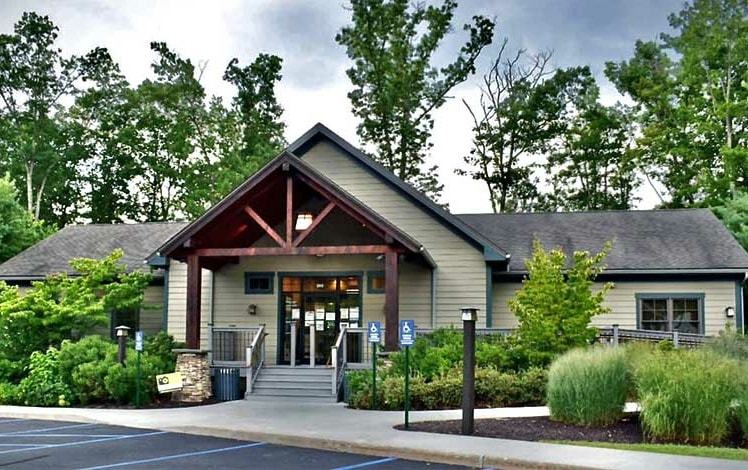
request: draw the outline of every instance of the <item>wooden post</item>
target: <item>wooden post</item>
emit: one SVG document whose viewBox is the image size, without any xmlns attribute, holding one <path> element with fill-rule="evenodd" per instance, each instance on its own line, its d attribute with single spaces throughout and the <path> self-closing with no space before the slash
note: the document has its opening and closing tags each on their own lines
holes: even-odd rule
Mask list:
<svg viewBox="0 0 748 470">
<path fill-rule="evenodd" d="M 398 253 L 393 250 L 388 250 L 385 254 L 385 349 L 388 351 L 394 351 L 398 349 L 399 309 L 399 299 L 398 258 Z"/>
<path fill-rule="evenodd" d="M 186 338 L 187 348 L 196 350 L 200 348 L 201 299 L 201 290 L 202 286 L 201 273 L 200 258 L 194 254 L 187 255 L 187 288 L 186 311 Z"/>
<path fill-rule="evenodd" d="M 292 247 L 293 231 L 294 226 L 293 213 L 293 181 L 291 176 L 289 175 L 286 182 L 286 235 L 285 246 Z"/>
<path fill-rule="evenodd" d="M 679 347 L 679 332 L 674 330 L 672 333 L 672 339 L 674 347 L 677 348 Z"/>
</svg>

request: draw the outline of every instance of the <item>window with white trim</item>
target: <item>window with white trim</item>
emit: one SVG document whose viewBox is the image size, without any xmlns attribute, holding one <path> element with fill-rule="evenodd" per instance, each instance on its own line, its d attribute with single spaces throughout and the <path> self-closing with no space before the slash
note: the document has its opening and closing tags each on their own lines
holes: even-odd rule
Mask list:
<svg viewBox="0 0 748 470">
<path fill-rule="evenodd" d="M 637 294 L 639 318 L 639 328 L 646 330 L 687 333 L 702 334 L 704 317 L 703 294 Z"/>
</svg>

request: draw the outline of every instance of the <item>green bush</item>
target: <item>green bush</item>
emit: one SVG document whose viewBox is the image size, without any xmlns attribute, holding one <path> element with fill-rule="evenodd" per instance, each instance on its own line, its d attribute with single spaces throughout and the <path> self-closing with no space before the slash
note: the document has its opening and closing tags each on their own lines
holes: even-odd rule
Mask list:
<svg viewBox="0 0 748 470">
<path fill-rule="evenodd" d="M 552 419 L 574 424 L 591 425 L 603 425 L 615 423 L 621 418 L 629 388 L 629 378 L 626 361 L 626 356 L 622 348 L 590 348 L 573 350 L 558 358 L 551 366 L 548 377 L 547 400 Z"/>
<path fill-rule="evenodd" d="M 461 330 L 447 329 L 438 329 L 426 335 L 417 336 L 416 340 L 409 353 L 409 367 L 412 375 L 418 375 L 428 381 L 443 375 L 461 363 L 463 355 L 463 339 Z M 405 376 L 405 352 L 401 351 L 390 354 L 391 366 L 391 371 L 393 375 Z"/>
<path fill-rule="evenodd" d="M 728 327 L 725 331 L 721 331 L 719 335 L 709 339 L 704 348 L 713 352 L 742 361 L 748 361 L 748 337 L 738 333 Z"/>
<path fill-rule="evenodd" d="M 17 405 L 21 404 L 20 396 L 18 386 L 12 383 L 0 382 L 0 405 Z"/>
<path fill-rule="evenodd" d="M 642 409 L 640 419 L 644 433 L 651 439 L 695 444 L 714 445 L 720 443 L 729 432 L 733 401 L 740 396 L 740 366 L 736 361 L 708 350 L 687 351 L 678 350 L 671 352 L 656 352 L 637 369 L 635 379 Z"/>
<path fill-rule="evenodd" d="M 51 347 L 44 353 L 38 351 L 31 354 L 28 376 L 21 380 L 18 388 L 19 394 L 19 401 L 28 406 L 69 406 L 72 393 L 68 385 L 62 381 L 59 373 L 58 362 L 59 351 L 55 348 Z"/>
</svg>

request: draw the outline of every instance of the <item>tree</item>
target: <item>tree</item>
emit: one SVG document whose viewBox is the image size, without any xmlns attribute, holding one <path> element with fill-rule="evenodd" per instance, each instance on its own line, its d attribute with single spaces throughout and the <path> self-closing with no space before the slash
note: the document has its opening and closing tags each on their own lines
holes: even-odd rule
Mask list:
<svg viewBox="0 0 748 470">
<path fill-rule="evenodd" d="M 52 231 L 42 223 L 33 220 L 32 216 L 18 203 L 17 192 L 8 175 L 0 179 L 0 263 L 4 262 L 49 235 Z"/>
<path fill-rule="evenodd" d="M 0 34 L 0 143 L 0 171 L 9 172 L 16 183 L 22 184 L 25 189 L 21 199 L 35 219 L 52 215 L 47 199 L 48 194 L 75 179 L 66 149 L 65 133 L 59 112 L 62 107 L 62 101 L 76 95 L 78 83 L 96 71 L 101 64 L 110 60 L 106 49 L 98 48 L 81 57 L 63 57 L 60 50 L 55 47 L 58 29 L 48 17 L 26 12 L 14 26 L 14 34 Z"/>
<path fill-rule="evenodd" d="M 744 248 L 748 251 L 748 193 L 734 190 L 730 198 L 726 200 L 720 205 L 713 208 L 714 212 L 722 221 L 727 228 Z"/>
<path fill-rule="evenodd" d="M 748 4 L 747 0 L 695 0 L 678 13 L 670 15 L 669 24 L 676 32 L 672 35 L 662 34 L 660 42 L 637 42 L 634 56 L 628 61 L 606 64 L 606 74 L 621 92 L 630 96 L 637 105 L 642 134 L 639 144 L 643 151 L 653 178 L 663 183 L 669 194 L 668 205 L 677 207 L 718 201 L 729 197 L 732 184 L 743 190 L 748 189 L 748 91 L 744 80 L 748 73 Z"/>
<path fill-rule="evenodd" d="M 567 128 L 559 137 L 555 151 L 549 155 L 546 166 L 550 181 L 554 189 L 550 203 L 556 208 L 575 211 L 631 209 L 635 200 L 634 191 L 641 184 L 635 172 L 639 165 L 638 151 L 635 147 L 632 127 L 627 121 L 627 111 L 620 107 L 607 107 L 595 101 L 583 104 L 577 115 L 570 117 Z"/>
<path fill-rule="evenodd" d="M 473 118 L 473 146 L 468 155 L 462 158 L 468 168 L 457 169 L 456 173 L 484 183 L 488 190 L 493 212 L 510 212 L 535 209 L 542 204 L 542 197 L 538 189 L 538 178 L 533 176 L 535 171 L 540 165 L 532 160 L 535 156 L 549 151 L 551 144 L 566 128 L 566 122 L 575 103 L 585 98 L 595 83 L 587 66 L 552 71 L 547 67 L 551 57 L 550 51 L 529 55 L 522 48 L 514 56 L 504 57 L 507 41 L 505 39 L 488 73 L 484 76 L 479 105 L 474 107 L 462 100 Z"/>
<path fill-rule="evenodd" d="M 611 246 L 608 242 L 600 253 L 592 255 L 588 252 L 577 251 L 573 253 L 570 267 L 566 255 L 559 247 L 547 252 L 536 238 L 532 258 L 526 261 L 527 274 L 522 283 L 522 287 L 509 302 L 509 307 L 520 323 L 513 337 L 529 357 L 530 365 L 547 365 L 557 355 L 574 348 L 586 345 L 595 337 L 595 331 L 589 327 L 590 320 L 595 316 L 609 312 L 609 308 L 603 306 L 606 294 L 614 285 L 607 282 L 593 292 L 594 280 L 604 269 L 603 263 Z"/>
<path fill-rule="evenodd" d="M 442 188 L 438 181 L 436 165 L 423 169 L 431 146 L 430 140 L 434 122 L 432 113 L 446 102 L 448 92 L 475 72 L 475 62 L 483 48 L 492 42 L 494 22 L 482 16 L 474 16 L 472 23 L 463 27 L 471 35 L 453 62 L 439 69 L 432 65 L 432 57 L 446 34 L 450 31 L 457 1 L 445 0 L 439 7 L 402 0 L 351 0 L 350 5 L 352 24 L 343 28 L 336 36 L 336 41 L 346 47 L 347 55 L 355 64 L 346 72 L 354 88 L 347 94 L 351 101 L 353 114 L 361 120 L 356 132 L 363 142 L 372 146 L 374 158 L 400 178 L 433 198 L 437 198 Z"/>
<path fill-rule="evenodd" d="M 53 276 L 43 281 L 34 282 L 30 291 L 21 296 L 16 287 L 11 287 L 0 281 L 0 360 L 27 361 L 30 354 L 35 351 L 44 351 L 50 346 L 59 347 L 62 341 L 90 333 L 94 328 L 105 324 L 111 311 L 119 309 L 138 309 L 143 301 L 143 293 L 149 282 L 150 274 L 138 272 L 126 273 L 125 266 L 118 263 L 123 254 L 121 250 L 117 250 L 103 260 L 81 259 L 71 260 L 70 265 L 81 274 L 73 277 L 62 274 Z"/>
</svg>

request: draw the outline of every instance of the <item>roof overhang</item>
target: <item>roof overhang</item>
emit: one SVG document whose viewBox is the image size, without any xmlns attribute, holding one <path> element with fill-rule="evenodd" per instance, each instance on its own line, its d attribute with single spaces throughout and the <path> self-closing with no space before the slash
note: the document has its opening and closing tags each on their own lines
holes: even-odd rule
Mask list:
<svg viewBox="0 0 748 470">
<path fill-rule="evenodd" d="M 293 175 L 322 196 L 334 201 L 337 207 L 357 219 L 366 221 L 371 230 L 383 235 L 385 243 L 399 246 L 406 251 L 419 255 L 430 267 L 435 267 L 434 261 L 420 243 L 349 194 L 315 169 L 288 151 L 284 151 L 205 213 L 172 237 L 148 258 L 149 263 L 170 257 L 181 258 L 185 252 L 195 248 L 192 243 L 193 237 L 211 225 L 226 211 L 233 211 L 254 194 L 258 194 L 262 191 L 263 185 L 270 177 L 280 172 Z M 300 249 L 296 252 L 304 252 Z"/>
</svg>

